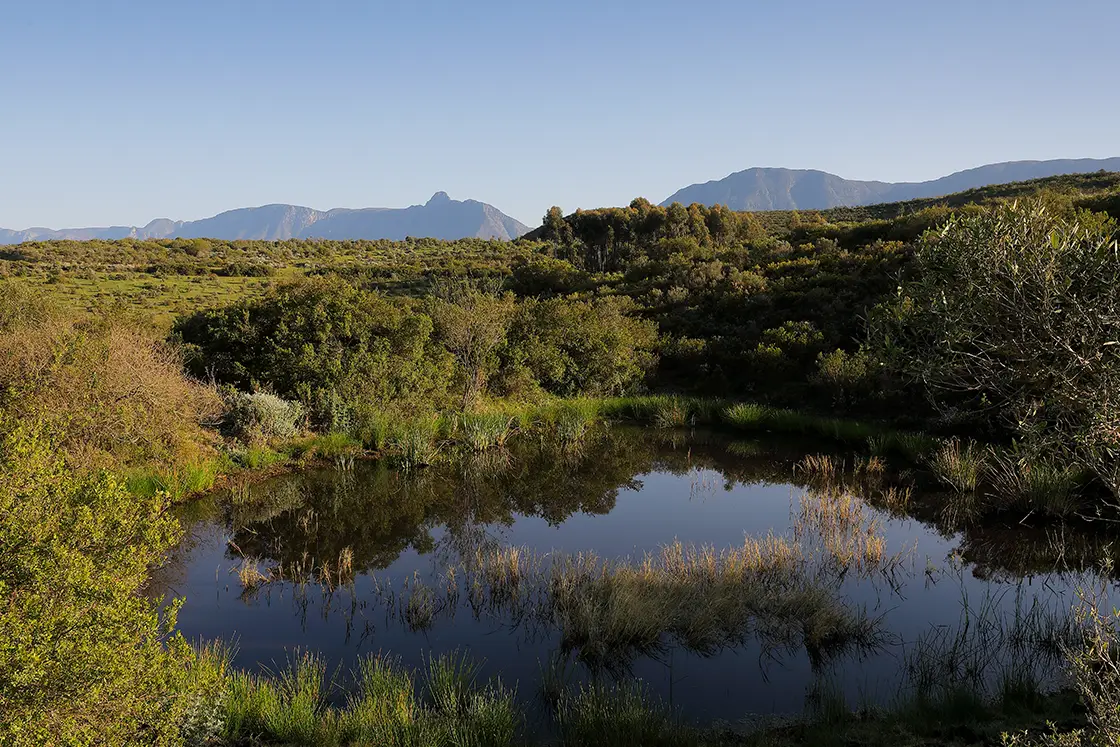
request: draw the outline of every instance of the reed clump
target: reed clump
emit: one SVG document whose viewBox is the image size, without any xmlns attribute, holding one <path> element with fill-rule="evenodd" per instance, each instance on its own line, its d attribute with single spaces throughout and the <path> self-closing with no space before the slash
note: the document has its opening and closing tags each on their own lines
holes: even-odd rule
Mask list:
<svg viewBox="0 0 1120 747">
<path fill-rule="evenodd" d="M 830 455 L 824 454 L 808 455 L 794 466 L 795 472 L 801 472 L 816 481 L 833 483 L 844 471 L 844 464 Z"/>
<path fill-rule="evenodd" d="M 960 439 L 953 438 L 944 442 L 941 447 L 928 457 L 927 464 L 939 480 L 959 493 L 968 493 L 975 492 L 987 466 L 987 452 L 972 441 L 962 445 Z"/>
<path fill-rule="evenodd" d="M 670 745 L 682 747 L 701 744 L 700 736 L 683 726 L 674 712 L 643 689 L 640 683 L 612 687 L 599 683 L 581 685 L 577 690 L 564 692 L 556 701 L 555 718 L 564 745 L 579 745 L 585 747 L 646 747 L 650 745 Z"/>
<path fill-rule="evenodd" d="M 344 684 L 328 681 L 324 661 L 313 654 L 301 654 L 290 661 L 285 669 L 260 677 L 236 671 L 229 678 L 222 708 L 221 743 L 258 743 L 335 747 L 344 745 L 389 744 L 401 747 L 429 747 L 433 745 L 470 745 L 480 747 L 511 747 L 517 743 L 524 717 L 516 706 L 513 692 L 494 682 L 482 682 L 479 677 L 480 667 L 464 655 L 450 654 L 430 659 L 420 687 L 415 675 L 402 667 L 397 660 L 377 655 L 362 659 L 349 679 L 355 685 L 342 707 L 331 705 L 326 693 Z"/>
<path fill-rule="evenodd" d="M 389 441 L 389 450 L 398 465 L 404 469 L 414 469 L 434 465 L 438 460 L 442 451 L 438 436 L 438 422 L 434 419 L 421 418 L 402 422 L 395 429 Z"/>
<path fill-rule="evenodd" d="M 591 432 L 592 428 L 600 419 L 598 406 L 592 401 L 577 400 L 563 404 L 556 412 L 552 423 L 554 431 L 561 444 L 569 446 L 581 445 Z"/>
<path fill-rule="evenodd" d="M 478 452 L 504 447 L 515 431 L 515 418 L 507 414 L 499 413 L 473 413 L 458 415 L 456 432 L 458 440 L 469 449 Z"/>
<path fill-rule="evenodd" d="M 795 541 L 771 535 L 761 539 L 746 538 L 743 545 L 722 551 L 673 543 L 635 563 L 611 563 L 587 554 L 565 558 L 551 565 L 548 597 L 549 611 L 567 646 L 577 650 L 582 661 L 606 667 L 632 653 L 657 650 L 669 636 L 692 650 L 709 653 L 741 641 L 751 632 L 762 632 L 788 643 L 790 633 L 806 620 L 829 621 L 835 631 L 816 631 L 820 639 L 840 638 L 835 632 L 863 630 L 863 626 L 810 576 L 805 556 Z"/>
<path fill-rule="evenodd" d="M 244 557 L 234 570 L 244 591 L 250 592 L 263 585 L 270 583 L 276 579 L 276 573 L 274 569 L 264 566 L 258 557 Z"/>
<path fill-rule="evenodd" d="M 689 424 L 690 416 L 688 404 L 680 398 L 668 397 L 657 400 L 653 405 L 652 420 L 654 425 L 659 428 L 680 428 Z"/>
<path fill-rule="evenodd" d="M 1001 504 L 1015 506 L 1027 511 L 1037 511 L 1050 516 L 1063 519 L 1073 516 L 1081 506 L 1078 494 L 1083 471 L 1069 464 L 1060 463 L 1053 459 L 1040 457 L 1011 450 L 1004 452 L 991 450 L 991 484 L 994 499 Z"/>
</svg>

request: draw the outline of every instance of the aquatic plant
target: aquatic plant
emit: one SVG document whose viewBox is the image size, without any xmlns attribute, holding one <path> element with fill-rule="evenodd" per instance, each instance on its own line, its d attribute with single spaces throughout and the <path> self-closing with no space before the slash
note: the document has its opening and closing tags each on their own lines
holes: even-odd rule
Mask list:
<svg viewBox="0 0 1120 747">
<path fill-rule="evenodd" d="M 441 449 L 437 439 L 437 421 L 428 419 L 418 419 L 399 424 L 390 440 L 389 447 L 396 461 L 403 469 L 413 469 L 434 464 L 439 458 Z"/>
<path fill-rule="evenodd" d="M 657 428 L 673 428 L 684 427 L 689 423 L 690 415 L 687 403 L 680 398 L 672 397 L 664 397 L 654 402 L 652 422 Z"/>
<path fill-rule="evenodd" d="M 749 403 L 739 403 L 726 408 L 722 414 L 722 420 L 726 423 L 742 429 L 751 429 L 763 427 L 769 422 L 772 410 L 760 405 Z"/>
<path fill-rule="evenodd" d="M 992 449 L 990 453 L 992 465 L 990 472 L 993 496 L 1000 504 L 1020 506 L 1026 511 L 1036 511 L 1058 518 L 1068 518 L 1076 513 L 1081 503 L 1077 493 L 1082 477 L 1082 470 L 1067 463 L 1058 463 L 1055 459 L 1020 452 L 1013 450 L 1003 451 Z"/>
<path fill-rule="evenodd" d="M 267 568 L 263 568 L 260 559 L 253 557 L 243 557 L 241 561 L 233 570 L 245 591 L 250 592 L 259 586 L 269 583 L 273 580 L 273 571 Z"/>
<path fill-rule="evenodd" d="M 503 447 L 514 431 L 515 420 L 512 416 L 501 413 L 471 413 L 458 415 L 456 435 L 458 440 L 471 450 L 479 452 L 496 447 Z"/>
<path fill-rule="evenodd" d="M 266 446 L 255 445 L 233 452 L 232 458 L 236 464 L 251 470 L 261 470 L 283 462 L 287 460 L 287 456 Z"/>
<path fill-rule="evenodd" d="M 939 480 L 952 488 L 959 493 L 975 492 L 986 467 L 986 451 L 971 441 L 962 446 L 960 439 L 953 438 L 944 442 L 941 447 L 927 459 L 927 464 Z"/>
<path fill-rule="evenodd" d="M 576 691 L 566 693 L 559 699 L 555 708 L 555 718 L 564 745 L 587 747 L 645 747 L 659 745 L 687 746 L 700 743 L 700 735 L 684 728 L 669 708 L 655 699 L 638 683 L 610 687 L 601 683 L 583 684 Z"/>
<path fill-rule="evenodd" d="M 579 660 L 594 666 L 617 667 L 633 654 L 658 650 L 667 634 L 692 650 L 709 653 L 740 641 L 751 631 L 771 638 L 778 645 L 793 645 L 795 635 L 803 637 L 812 626 L 802 624 L 809 620 L 820 626 L 811 633 L 817 640 L 835 640 L 871 631 L 811 578 L 801 547 L 788 539 L 770 535 L 760 540 L 747 538 L 742 546 L 720 551 L 674 543 L 634 564 L 606 562 L 589 553 L 557 559 L 550 565 L 546 608 L 552 622 L 559 628 L 565 645 L 578 651 Z"/>
<path fill-rule="evenodd" d="M 412 588 L 404 606 L 404 618 L 410 630 L 426 630 L 431 627 L 439 608 L 435 593 L 432 589 L 421 584 L 416 584 Z"/>
<path fill-rule="evenodd" d="M 366 448 L 376 451 L 382 451 L 388 446 L 391 437 L 393 421 L 388 414 L 378 408 L 363 406 L 355 409 L 354 420 L 351 431 L 352 435 L 360 441 Z"/>
<path fill-rule="evenodd" d="M 598 421 L 599 416 L 597 407 L 586 401 L 567 402 L 556 411 L 553 426 L 557 437 L 562 444 L 569 445 L 578 445 L 584 441 L 591 429 L 592 425 Z"/>
<path fill-rule="evenodd" d="M 843 472 L 844 465 L 829 455 L 820 454 L 816 455 L 808 455 L 794 466 L 794 471 L 803 473 L 818 481 L 830 482 Z"/>
</svg>

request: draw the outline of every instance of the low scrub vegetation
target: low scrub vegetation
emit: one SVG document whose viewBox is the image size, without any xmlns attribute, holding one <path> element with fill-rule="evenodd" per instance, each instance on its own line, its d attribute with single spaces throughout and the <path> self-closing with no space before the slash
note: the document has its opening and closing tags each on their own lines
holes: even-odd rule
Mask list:
<svg viewBox="0 0 1120 747">
<path fill-rule="evenodd" d="M 224 472 L 320 458 L 345 467 L 368 452 L 415 470 L 467 452 L 476 468 L 498 470 L 510 439 L 547 434 L 565 445 L 563 460 L 588 459 L 603 420 L 628 417 L 669 430 L 706 424 L 744 433 L 779 433 L 829 440 L 861 453 L 859 480 L 869 485 L 886 471 L 867 456 L 923 465 L 949 489 L 940 508 L 971 522 L 999 512 L 1057 522 L 1112 513 L 1120 485 L 1120 328 L 1120 261 L 1114 217 L 1115 195 L 1098 178 L 1031 196 L 1020 189 L 975 198 L 995 205 L 921 204 L 916 212 L 863 208 L 818 215 L 752 215 L 699 206 L 655 206 L 641 199 L 624 208 L 548 214 L 540 231 L 513 246 L 494 242 L 52 242 L 24 244 L 0 258 L 0 740 L 14 745 L 230 743 L 515 745 L 527 735 L 510 689 L 478 680 L 478 670 L 463 658 L 435 659 L 421 680 L 382 658 L 361 663 L 349 701 L 336 701 L 323 661 L 308 653 L 269 677 L 234 672 L 218 647 L 194 651 L 174 633 L 175 607 L 142 596 L 146 580 L 179 536 L 169 503 L 212 487 Z M 798 508 L 796 536 L 755 538 L 727 551 L 676 545 L 634 563 L 582 556 L 544 563 L 510 550 L 476 558 L 496 604 L 536 602 L 574 656 L 609 667 L 633 651 L 654 651 L 670 638 L 707 653 L 755 631 L 779 643 L 796 637 L 815 660 L 875 637 L 874 624 L 836 602 L 827 585 L 848 574 L 886 574 L 901 558 L 886 549 L 879 527 L 839 482 L 840 465 L 818 460 L 803 464 L 813 492 Z M 553 715 L 565 744 L 693 744 L 707 739 L 637 693 L 594 685 L 557 698 Z M 1006 743 L 1115 742 L 1115 634 L 1100 621 L 1083 646 L 1065 646 L 1090 722 L 1085 733 L 1015 733 Z M 951 708 L 988 718 L 1018 703 L 1045 704 L 1033 687 L 1010 676 L 998 696 L 945 692 L 922 705 L 923 719 Z M 245 587 L 262 587 L 281 572 L 349 584 L 361 562 L 341 554 L 313 567 L 268 566 L 248 556 L 239 574 Z M 397 604 L 416 629 L 427 629 L 442 609 L 438 590 L 416 585 Z M 105 283 L 122 283 L 136 307 L 109 311 Z M 858 733 L 858 723 L 822 691 L 822 713 Z M 907 490 L 883 484 L 882 501 L 898 510 L 911 506 Z M 150 304 L 163 303 L 158 331 L 141 318 Z"/>
</svg>

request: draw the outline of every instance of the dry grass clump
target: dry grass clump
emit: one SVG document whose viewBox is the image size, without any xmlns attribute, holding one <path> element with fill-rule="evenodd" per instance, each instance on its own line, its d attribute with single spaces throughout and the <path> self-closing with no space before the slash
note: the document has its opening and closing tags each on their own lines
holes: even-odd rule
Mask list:
<svg viewBox="0 0 1120 747">
<path fill-rule="evenodd" d="M 562 635 L 564 645 L 578 650 L 581 661 L 609 667 L 632 654 L 657 650 L 670 636 L 691 650 L 709 653 L 740 642 L 753 632 L 790 646 L 794 638 L 809 635 L 816 641 L 837 643 L 867 629 L 857 614 L 845 608 L 814 580 L 801 549 L 793 541 L 772 535 L 759 540 L 748 538 L 742 546 L 720 551 L 674 543 L 636 563 L 610 563 L 585 553 L 553 563 L 550 573 L 549 610 Z"/>
<path fill-rule="evenodd" d="M 514 547 L 479 548 L 476 552 L 474 560 L 475 567 L 480 573 L 493 599 L 511 599 L 516 597 L 526 576 L 532 568 L 533 560 L 532 554 L 522 548 Z"/>
<path fill-rule="evenodd" d="M 252 592 L 259 587 L 270 583 L 277 578 L 275 571 L 263 565 L 258 558 L 250 557 L 245 557 L 237 567 L 233 569 L 246 593 Z"/>
<path fill-rule="evenodd" d="M 7 283 L 0 288 L 0 403 L 18 418 L 40 418 L 63 428 L 62 445 L 73 465 L 88 468 L 162 465 L 170 467 L 196 464 L 212 456 L 212 438 L 202 426 L 215 422 L 221 411 L 221 400 L 211 388 L 198 384 L 184 375 L 180 353 L 151 331 L 124 318 L 112 316 L 93 322 L 83 322 L 54 310 L 33 308 L 22 312 L 12 308 L 20 302 L 18 287 Z"/>
<path fill-rule="evenodd" d="M 837 477 L 843 474 L 844 468 L 843 462 L 835 459 L 831 455 L 819 454 L 807 456 L 795 465 L 794 470 L 808 475 L 813 481 L 830 482 L 835 481 Z"/>
</svg>

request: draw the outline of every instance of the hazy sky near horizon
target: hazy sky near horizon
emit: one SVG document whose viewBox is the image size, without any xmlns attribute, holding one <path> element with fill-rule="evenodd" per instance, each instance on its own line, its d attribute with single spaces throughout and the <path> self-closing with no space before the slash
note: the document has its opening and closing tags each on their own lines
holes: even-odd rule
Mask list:
<svg viewBox="0 0 1120 747">
<path fill-rule="evenodd" d="M 772 1 L 520 1 L 196 0 L 187 3 L 144 0 L 2 0 L 0 9 L 0 227 L 11 228 L 142 224 L 153 218 L 196 219 L 237 207 L 283 202 L 319 207 L 405 206 L 424 202 L 437 190 L 490 203 L 531 226 L 554 204 L 569 210 L 627 203 L 639 194 L 659 202 L 679 188 L 754 166 L 817 168 L 854 179 L 923 180 L 986 163 L 1006 160 L 1120 156 L 1120 100 L 1114 94 L 1120 4 L 1112 0 Z"/>
</svg>

